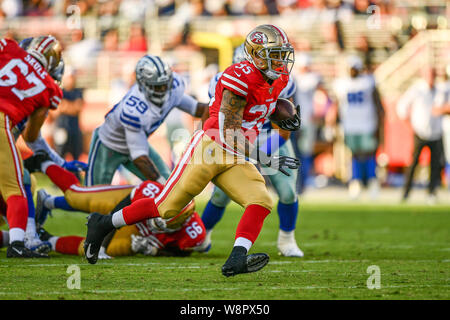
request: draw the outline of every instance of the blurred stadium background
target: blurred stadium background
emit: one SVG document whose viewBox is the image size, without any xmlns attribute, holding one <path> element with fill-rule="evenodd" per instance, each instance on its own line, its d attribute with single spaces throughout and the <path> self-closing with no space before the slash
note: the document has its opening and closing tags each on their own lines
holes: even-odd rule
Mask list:
<svg viewBox="0 0 450 320">
<path fill-rule="evenodd" d="M 332 80 L 346 72 L 344 60 L 351 52 L 360 55 L 368 72 L 374 72 L 384 104 L 386 116 L 385 150 L 378 150 L 378 177 L 385 188 L 398 188 L 404 184 L 404 169 L 412 162 L 413 134 L 409 124 L 398 119 L 393 110 L 400 96 L 419 75 L 421 69 L 427 65 L 436 67 L 439 79 L 443 79 L 446 67 L 450 62 L 450 2 L 445 0 L 192 0 L 82 0 L 78 1 L 56 0 L 0 0 L 0 36 L 18 40 L 47 33 L 55 36 L 63 43 L 66 73 L 75 73 L 77 87 L 83 89 L 83 103 L 80 115 L 80 126 L 83 138 L 82 160 L 86 161 L 92 130 L 103 122 L 104 115 L 125 93 L 134 79 L 135 62 L 147 52 L 164 57 L 180 73 L 186 77 L 189 93 L 202 101 L 208 101 L 207 88 L 211 77 L 231 64 L 233 49 L 241 43 L 249 31 L 258 24 L 271 23 L 281 26 L 287 33 L 297 52 L 307 51 L 312 56 L 312 69 L 323 76 L 326 88 L 330 89 Z M 317 134 L 317 140 L 314 149 L 314 177 L 310 184 L 310 190 L 339 188 L 345 185 L 351 173 L 350 155 L 339 132 L 333 142 L 326 138 L 321 122 Z M 150 142 L 158 149 L 169 164 L 172 160 L 170 134 L 174 128 L 185 127 L 192 131 L 195 123 L 188 115 L 173 112 L 164 125 L 150 138 Z M 422 152 L 416 183 L 425 186 L 428 181 L 429 149 Z M 43 134 L 51 142 L 65 138 L 58 135 L 55 124 L 58 114 L 53 114 L 44 125 Z M 315 97 L 315 112 L 319 117 L 324 115 L 324 99 L 318 91 Z M 119 183 L 128 177 L 119 177 L 114 182 Z M 444 179 L 444 186 L 448 189 L 448 180 Z"/>
</svg>

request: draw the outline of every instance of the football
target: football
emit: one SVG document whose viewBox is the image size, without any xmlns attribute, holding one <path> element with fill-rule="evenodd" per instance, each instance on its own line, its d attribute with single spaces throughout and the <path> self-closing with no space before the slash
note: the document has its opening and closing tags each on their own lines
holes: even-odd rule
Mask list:
<svg viewBox="0 0 450 320">
<path fill-rule="evenodd" d="M 289 100 L 283 98 L 279 98 L 277 101 L 276 107 L 274 112 L 270 115 L 269 119 L 275 123 L 280 123 L 280 121 L 288 119 L 291 119 L 295 116 L 296 112 L 296 108 L 293 103 Z"/>
</svg>

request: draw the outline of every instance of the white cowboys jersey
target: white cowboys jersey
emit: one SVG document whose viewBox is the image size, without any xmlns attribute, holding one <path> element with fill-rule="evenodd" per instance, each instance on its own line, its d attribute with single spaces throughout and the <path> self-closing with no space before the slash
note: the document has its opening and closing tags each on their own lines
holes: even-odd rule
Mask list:
<svg viewBox="0 0 450 320">
<path fill-rule="evenodd" d="M 337 79 L 333 84 L 333 89 L 338 100 L 339 106 L 339 116 L 346 134 L 370 134 L 376 131 L 378 123 L 376 108 L 373 98 L 373 94 L 375 87 L 375 80 L 373 76 L 369 75 L 361 75 L 355 78 L 347 77 Z"/>
<path fill-rule="evenodd" d="M 98 132 L 101 142 L 109 148 L 120 153 L 133 156 L 133 147 L 128 144 L 126 138 L 126 131 L 133 132 L 139 132 L 140 139 L 146 140 L 136 144 L 142 146 L 153 132 L 158 129 L 172 109 L 177 108 L 194 116 L 197 106 L 197 101 L 184 93 L 185 89 L 185 83 L 179 74 L 173 73 L 173 82 L 169 97 L 163 105 L 159 107 L 147 100 L 143 93 L 140 92 L 137 83 L 132 87 L 119 103 L 118 103 L 109 111 L 105 117 L 105 121 L 99 128 Z"/>
</svg>

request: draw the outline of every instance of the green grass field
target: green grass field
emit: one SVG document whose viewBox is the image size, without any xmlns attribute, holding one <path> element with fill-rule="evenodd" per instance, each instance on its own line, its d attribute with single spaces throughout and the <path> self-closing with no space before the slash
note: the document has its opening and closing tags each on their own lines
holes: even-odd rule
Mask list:
<svg viewBox="0 0 450 320">
<path fill-rule="evenodd" d="M 276 247 L 278 220 L 276 212 L 269 215 L 261 233 L 251 252 L 267 252 L 270 256 L 270 263 L 259 272 L 226 278 L 219 272 L 233 245 L 235 230 L 242 210 L 232 204 L 214 231 L 212 248 L 208 254 L 193 253 L 190 257 L 180 258 L 135 256 L 99 262 L 90 266 L 84 258 L 51 253 L 51 259 L 25 260 L 6 259 L 6 248 L 0 249 L 0 299 L 147 299 L 192 300 L 203 299 L 226 300 L 230 299 L 249 300 L 352 299 L 450 299 L 450 206 L 355 205 L 306 203 L 301 205 L 298 227 L 296 233 L 299 243 L 305 254 L 304 258 L 286 258 L 278 255 Z M 85 214 L 56 211 L 53 218 L 49 218 L 46 225 L 48 231 L 57 235 L 85 235 Z M 68 266 L 77 264 L 81 271 L 81 289 L 67 289 L 67 280 L 71 274 L 67 273 Z M 368 266 L 379 266 L 381 289 L 368 289 L 367 282 L 371 274 L 367 273 Z M 201 213 L 206 202 L 198 201 L 197 207 Z"/>
</svg>

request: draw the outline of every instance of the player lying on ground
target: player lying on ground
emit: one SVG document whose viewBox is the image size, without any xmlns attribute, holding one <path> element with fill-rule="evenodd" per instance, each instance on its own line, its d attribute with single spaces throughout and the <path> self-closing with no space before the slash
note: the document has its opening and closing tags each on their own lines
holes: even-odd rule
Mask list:
<svg viewBox="0 0 450 320">
<path fill-rule="evenodd" d="M 160 217 L 169 219 L 175 216 L 211 182 L 223 190 L 234 201 L 245 209 L 237 228 L 234 247 L 228 259 L 222 267 L 222 274 L 226 276 L 258 271 L 268 263 L 269 255 L 262 253 L 247 255 L 248 251 L 256 240 L 262 228 L 265 217 L 269 214 L 272 208 L 272 199 L 266 187 L 264 179 L 253 164 L 248 159 L 285 173 L 285 168 L 298 169 L 299 163 L 297 159 L 286 156 L 269 156 L 252 145 L 267 118 L 275 111 L 279 94 L 287 85 L 292 67 L 294 51 L 285 33 L 274 25 L 262 25 L 251 31 L 246 39 L 251 48 L 249 61 L 232 65 L 225 70 L 216 87 L 214 98 L 210 102 L 209 116 L 202 130 L 195 132 L 181 159 L 173 171 L 160 195 L 154 199 L 142 199 L 116 212 L 111 216 L 93 214 L 89 216 L 85 248 L 89 248 L 92 255 L 86 257 L 91 264 L 95 264 L 104 237 L 113 229 L 148 219 Z M 291 118 L 284 122 L 296 130 L 301 126 L 297 113 Z"/>
<path fill-rule="evenodd" d="M 195 205 L 192 200 L 188 205 L 181 210 L 178 215 L 163 223 L 156 219 L 142 221 L 133 225 L 123 227 L 110 236 L 110 241 L 105 242 L 101 257 L 130 255 L 136 253 L 142 253 L 148 255 L 188 255 L 194 247 L 201 245 L 205 237 L 204 226 L 199 216 L 195 210 Z M 86 212 L 96 212 L 105 215 L 118 210 L 141 199 L 153 198 L 159 195 L 163 188 L 161 184 L 148 180 L 137 186 L 129 185 L 114 186 L 106 185 L 101 185 L 90 187 L 83 187 L 76 176 L 40 155 L 36 155 L 28 163 L 30 172 L 42 171 L 62 190 L 67 201 L 75 210 Z M 53 249 L 58 252 L 68 254 L 84 254 L 83 248 L 84 238 L 76 236 L 62 237 L 54 237 L 40 227 L 39 233 L 42 241 L 49 241 Z"/>
<path fill-rule="evenodd" d="M 272 173 L 267 175 L 279 198 L 277 206 L 277 211 L 279 218 L 279 229 L 277 247 L 280 252 L 283 256 L 294 257 L 303 257 L 303 253 L 298 246 L 295 239 L 295 231 L 298 213 L 298 196 L 296 190 L 297 170 L 287 168 L 288 176 L 280 172 Z M 294 157 L 294 151 L 290 137 L 291 131 L 283 130 L 274 124 L 268 119 L 263 126 L 263 130 L 258 138 L 261 150 L 268 154 L 277 154 L 292 157 Z M 211 246 L 211 235 L 214 227 L 221 219 L 230 200 L 224 191 L 216 187 L 202 215 L 202 219 L 206 229 L 206 238 L 202 246 L 199 250 L 206 252 L 210 250 Z M 279 98 L 290 99 L 293 103 L 293 97 L 296 91 L 296 83 L 292 75 L 290 75 L 288 85 L 281 91 Z M 236 49 L 233 56 L 233 63 L 241 63 L 247 60 L 245 53 L 244 43 Z M 211 79 L 208 93 L 211 99 L 215 96 L 215 88 L 223 72 L 221 72 Z M 266 170 L 268 169 L 263 168 L 262 173 Z"/>
</svg>

